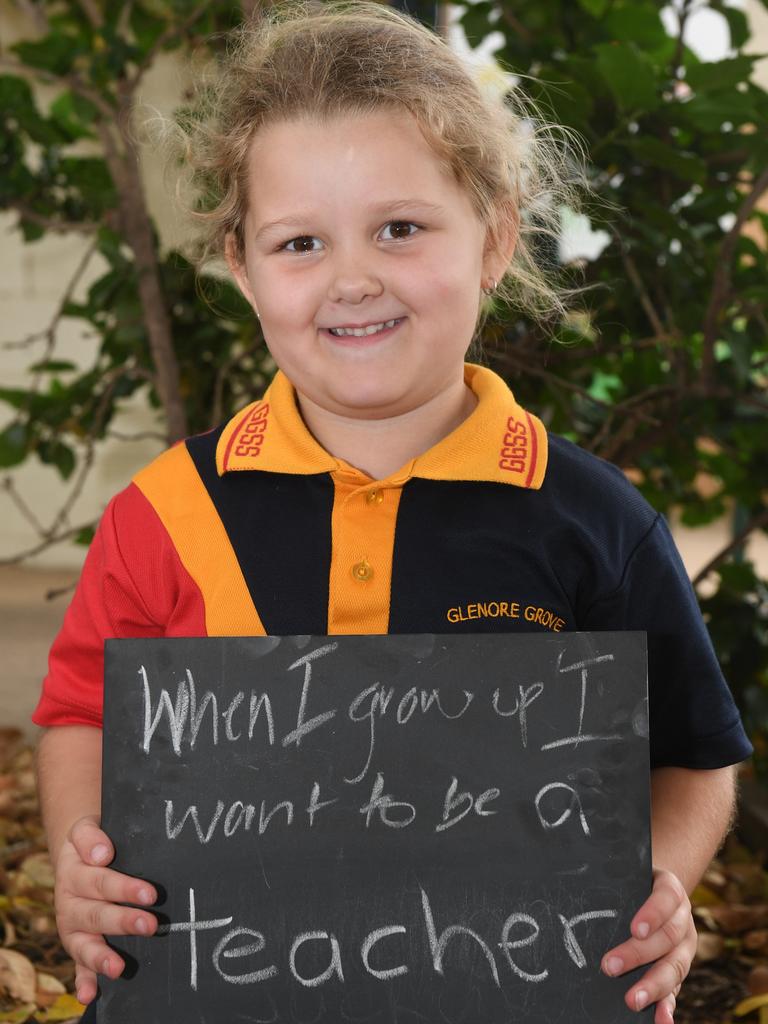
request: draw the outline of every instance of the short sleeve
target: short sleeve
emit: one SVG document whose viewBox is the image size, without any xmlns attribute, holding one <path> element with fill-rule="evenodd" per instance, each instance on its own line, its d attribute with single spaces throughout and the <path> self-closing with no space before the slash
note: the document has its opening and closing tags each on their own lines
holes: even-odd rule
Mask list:
<svg viewBox="0 0 768 1024">
<path fill-rule="evenodd" d="M 671 766 L 711 769 L 739 762 L 753 752 L 744 730 L 733 697 L 720 669 L 696 596 L 664 518 L 660 514 L 629 556 L 618 589 L 597 599 L 585 612 L 579 627 L 586 629 L 646 630 L 648 638 L 649 702 L 651 767 Z"/>
<path fill-rule="evenodd" d="M 108 504 L 90 547 L 72 600 L 49 655 L 49 671 L 43 683 L 41 696 L 32 717 L 39 726 L 74 724 L 102 725 L 104 641 L 109 638 L 138 638 L 205 633 L 204 611 L 199 590 L 188 577 L 167 534 L 155 511 L 133 483 Z"/>
</svg>

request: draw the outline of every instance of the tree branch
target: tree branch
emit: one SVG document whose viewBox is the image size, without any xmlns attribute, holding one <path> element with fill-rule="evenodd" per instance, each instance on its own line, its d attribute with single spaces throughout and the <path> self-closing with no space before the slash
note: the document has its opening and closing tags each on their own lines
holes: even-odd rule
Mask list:
<svg viewBox="0 0 768 1024">
<path fill-rule="evenodd" d="M 716 569 L 733 552 L 742 546 L 750 534 L 760 529 L 768 527 L 768 508 L 765 508 L 751 519 L 738 534 L 705 565 L 696 575 L 692 581 L 694 587 L 703 581 L 709 573 Z"/>
<path fill-rule="evenodd" d="M 182 35 L 210 8 L 210 0 L 206 0 L 191 11 L 188 16 L 179 23 L 170 26 L 161 33 L 152 45 L 142 60 L 137 66 L 135 73 L 127 81 L 128 90 L 133 91 L 158 54 L 168 43 Z"/>
<path fill-rule="evenodd" d="M 16 0 L 17 4 L 24 14 L 28 16 L 33 23 L 36 31 L 41 35 L 46 34 L 49 30 L 49 23 L 47 13 L 45 12 L 43 2 L 34 2 L 34 0 Z"/>
<path fill-rule="evenodd" d="M 525 42 L 531 43 L 533 37 L 531 31 L 510 11 L 505 3 L 501 3 L 499 7 L 502 17 L 513 30 L 518 37 Z"/>
<path fill-rule="evenodd" d="M 663 323 L 653 304 L 635 263 L 628 250 L 622 238 L 618 233 L 614 231 L 614 237 L 618 245 L 627 274 L 636 291 L 642 307 L 649 321 L 654 332 L 657 337 L 668 336 L 669 332 Z"/>
<path fill-rule="evenodd" d="M 732 266 L 736 250 L 744 225 L 751 215 L 761 197 L 768 189 L 768 167 L 754 181 L 752 189 L 743 202 L 737 213 L 734 224 L 724 237 L 721 243 L 708 304 L 703 323 L 704 336 L 701 365 L 701 383 L 704 390 L 711 386 L 714 370 L 714 348 L 719 332 L 719 322 L 722 311 L 728 301 L 730 295 Z"/>
<path fill-rule="evenodd" d="M 3 479 L 0 485 L 26 521 L 31 524 L 35 531 L 41 536 L 45 535 L 45 528 L 32 509 L 17 490 L 14 480 L 10 475 L 6 475 Z"/>
<path fill-rule="evenodd" d="M 217 373 L 214 385 L 214 396 L 210 421 L 210 426 L 215 428 L 222 420 L 224 415 L 223 406 L 223 391 L 226 378 L 229 373 L 247 357 L 254 354 L 263 344 L 262 339 L 257 340 L 243 351 L 232 356 L 222 365 Z"/>
<path fill-rule="evenodd" d="M 92 26 L 97 29 L 102 28 L 104 23 L 104 17 L 95 0 L 78 0 L 79 5 L 83 10 Z"/>
<path fill-rule="evenodd" d="M 71 222 L 43 216 L 29 206 L 22 200 L 14 200 L 9 203 L 7 208 L 17 211 L 22 218 L 49 231 L 60 233 L 67 233 L 76 232 L 86 234 L 92 234 L 98 230 L 101 224 L 97 222 Z"/>
<path fill-rule="evenodd" d="M 614 404 L 595 397 L 585 388 L 540 367 L 531 364 L 523 358 L 512 352 L 501 352 L 495 351 L 489 353 L 496 362 L 511 364 L 521 369 L 525 373 L 544 380 L 578 394 L 594 404 L 612 413 L 621 412 L 636 420 L 640 420 L 652 426 L 661 426 L 660 421 L 640 410 L 632 408 L 643 396 L 636 396 L 623 403 Z M 666 389 L 654 389 L 660 391 Z"/>
<path fill-rule="evenodd" d="M 4 558 L 0 558 L 0 566 L 18 564 L 29 558 L 41 553 L 50 547 L 76 536 L 85 530 L 93 528 L 95 524 L 93 520 L 71 528 L 55 536 L 49 537 L 37 544 L 27 549 L 12 556 Z"/>
<path fill-rule="evenodd" d="M 683 0 L 681 9 L 677 11 L 679 22 L 675 51 L 671 66 L 672 78 L 679 78 L 682 65 L 682 60 L 685 43 L 684 39 L 686 24 L 691 11 L 693 0 Z"/>
</svg>

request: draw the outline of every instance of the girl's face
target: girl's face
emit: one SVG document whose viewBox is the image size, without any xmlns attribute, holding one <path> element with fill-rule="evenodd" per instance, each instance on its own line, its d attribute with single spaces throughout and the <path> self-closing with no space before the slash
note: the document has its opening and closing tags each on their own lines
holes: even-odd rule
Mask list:
<svg viewBox="0 0 768 1024">
<path fill-rule="evenodd" d="M 463 360 L 475 326 L 483 284 L 490 277 L 500 278 L 507 260 L 484 258 L 485 231 L 466 193 L 441 166 L 409 113 L 380 111 L 373 115 L 340 118 L 324 124 L 309 120 L 278 123 L 260 131 L 252 143 L 249 172 L 249 209 L 244 226 L 245 256 L 243 265 L 228 260 L 240 287 L 260 317 L 264 337 L 275 360 L 302 397 L 336 416 L 377 419 L 406 414 L 457 388 L 463 376 Z M 363 337 L 334 335 L 332 328 L 363 328 L 393 320 L 395 325 Z"/>
</svg>

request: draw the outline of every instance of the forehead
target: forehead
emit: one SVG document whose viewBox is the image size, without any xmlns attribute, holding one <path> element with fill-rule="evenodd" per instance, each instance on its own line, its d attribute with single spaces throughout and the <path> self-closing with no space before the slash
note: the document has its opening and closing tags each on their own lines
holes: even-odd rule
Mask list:
<svg viewBox="0 0 768 1024">
<path fill-rule="evenodd" d="M 326 205 L 335 201 L 350 209 L 384 199 L 397 200 L 404 196 L 418 196 L 437 204 L 452 203 L 471 210 L 469 198 L 429 145 L 414 116 L 405 111 L 382 110 L 371 114 L 339 116 L 325 120 L 309 119 L 277 122 L 261 129 L 252 139 L 249 155 L 248 179 L 250 212 L 262 218 L 289 212 L 285 205 L 306 208 Z"/>
</svg>

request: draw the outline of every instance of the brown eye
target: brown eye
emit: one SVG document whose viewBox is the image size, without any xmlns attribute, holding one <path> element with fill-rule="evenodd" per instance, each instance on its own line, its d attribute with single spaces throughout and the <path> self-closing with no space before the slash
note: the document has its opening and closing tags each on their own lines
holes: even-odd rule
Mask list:
<svg viewBox="0 0 768 1024">
<path fill-rule="evenodd" d="M 314 236 L 308 236 L 299 236 L 290 240 L 282 245 L 280 249 L 298 253 L 310 253 L 316 251 L 315 249 L 305 247 L 307 243 L 311 243 L 316 240 Z M 297 248 L 288 248 L 295 243 L 297 244 Z"/>
<path fill-rule="evenodd" d="M 416 233 L 409 230 L 414 227 L 417 231 L 421 228 L 413 222 L 401 221 L 390 221 L 384 228 L 385 231 L 391 227 L 395 240 L 401 240 L 411 237 Z"/>
</svg>

